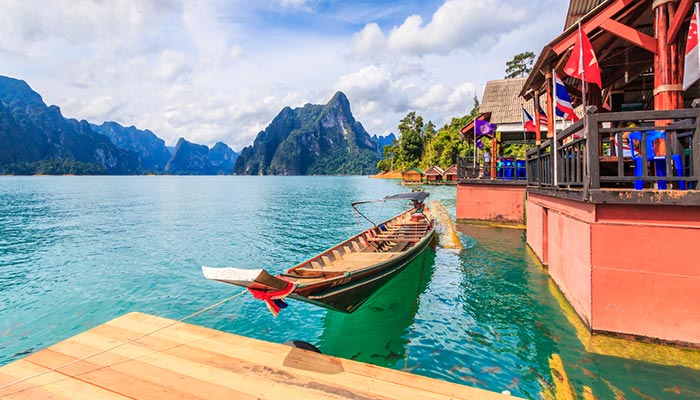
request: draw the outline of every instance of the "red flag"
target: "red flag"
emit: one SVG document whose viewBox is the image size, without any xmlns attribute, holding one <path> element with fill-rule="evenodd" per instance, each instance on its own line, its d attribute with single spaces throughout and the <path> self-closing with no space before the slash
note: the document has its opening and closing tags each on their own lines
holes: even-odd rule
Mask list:
<svg viewBox="0 0 700 400">
<path fill-rule="evenodd" d="M 528 132 L 536 132 L 536 126 L 534 121 L 531 115 L 523 108 L 522 110 L 523 114 L 523 126 L 525 131 Z"/>
<path fill-rule="evenodd" d="M 685 61 L 685 65 L 683 79 L 683 89 L 684 91 L 700 78 L 700 50 L 698 47 L 698 17 L 697 2 L 695 6 L 696 9 L 690 22 L 686 47 Z"/>
<path fill-rule="evenodd" d="M 564 71 L 567 75 L 596 84 L 602 89 L 602 83 L 600 69 L 597 59 L 592 46 L 586 34 L 585 35 L 579 26 L 579 34 L 570 57 L 565 66 Z"/>
</svg>

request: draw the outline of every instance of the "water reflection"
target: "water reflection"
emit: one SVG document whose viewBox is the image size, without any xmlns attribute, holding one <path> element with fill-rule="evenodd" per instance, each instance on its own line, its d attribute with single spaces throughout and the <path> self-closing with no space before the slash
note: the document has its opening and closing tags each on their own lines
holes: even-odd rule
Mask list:
<svg viewBox="0 0 700 400">
<path fill-rule="evenodd" d="M 425 291 L 433 273 L 435 262 L 435 250 L 429 247 L 402 271 L 369 299 L 365 304 L 352 314 L 347 314 L 336 312 L 327 312 L 319 348 L 326 354 L 347 358 L 382 366 L 395 367 L 404 364 L 411 325 L 419 305 L 419 295 Z"/>
</svg>

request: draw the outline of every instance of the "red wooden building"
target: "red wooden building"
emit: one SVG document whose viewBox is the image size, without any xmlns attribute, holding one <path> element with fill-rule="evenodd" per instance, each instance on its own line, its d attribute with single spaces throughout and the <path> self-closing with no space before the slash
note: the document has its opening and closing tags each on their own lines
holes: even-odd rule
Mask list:
<svg viewBox="0 0 700 400">
<path fill-rule="evenodd" d="M 453 163 L 444 173 L 444 180 L 446 183 L 455 184 L 457 183 L 457 165 Z"/>
<path fill-rule="evenodd" d="M 700 260 L 694 250 L 700 241 L 700 109 L 690 106 L 698 94 L 698 82 L 683 92 L 681 85 L 683 78 L 685 46 L 693 3 L 688 0 L 609 0 L 603 1 L 571 0 L 565 30 L 543 49 L 521 91 L 523 97 L 535 104 L 542 95 L 552 100 L 552 70 L 562 77 L 575 104 L 581 104 L 584 91 L 580 81 L 565 75 L 564 68 L 579 34 L 576 22 L 580 17 L 581 29 L 590 39 L 602 73 L 602 89 L 588 83 L 585 89 L 587 109 L 582 119 L 568 129 L 556 132 L 550 121 L 538 147 L 527 155 L 527 242 L 548 269 L 550 276 L 591 331 L 622 333 L 684 343 L 700 344 Z M 549 100 L 546 105 L 548 115 L 554 114 Z M 624 152 L 625 136 L 632 149 Z"/>
<path fill-rule="evenodd" d="M 426 171 L 425 172 L 426 182 L 430 184 L 434 184 L 441 183 L 443 180 L 443 176 L 445 171 L 440 167 L 438 166 L 432 166 Z"/>
</svg>

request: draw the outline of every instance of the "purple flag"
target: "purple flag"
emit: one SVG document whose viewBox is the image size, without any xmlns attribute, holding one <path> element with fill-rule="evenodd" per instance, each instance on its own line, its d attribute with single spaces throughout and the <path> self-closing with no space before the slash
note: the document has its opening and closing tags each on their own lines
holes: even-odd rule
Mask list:
<svg viewBox="0 0 700 400">
<path fill-rule="evenodd" d="M 495 132 L 496 126 L 496 125 L 483 120 L 476 120 L 475 123 L 475 136 L 491 135 Z"/>
<path fill-rule="evenodd" d="M 477 148 L 481 149 L 483 148 L 483 144 L 481 138 L 480 138 L 476 140 L 476 144 Z"/>
</svg>

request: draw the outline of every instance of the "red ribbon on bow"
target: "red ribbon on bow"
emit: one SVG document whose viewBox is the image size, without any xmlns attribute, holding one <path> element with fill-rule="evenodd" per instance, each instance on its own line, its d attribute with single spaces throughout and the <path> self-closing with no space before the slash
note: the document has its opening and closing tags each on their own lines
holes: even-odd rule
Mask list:
<svg viewBox="0 0 700 400">
<path fill-rule="evenodd" d="M 265 301 L 268 308 L 273 315 L 273 316 L 277 317 L 282 308 L 286 308 L 287 305 L 284 299 L 286 297 L 293 292 L 296 287 L 294 283 L 288 280 L 278 277 L 278 278 L 287 282 L 287 286 L 282 290 L 268 290 L 249 288 L 248 289 L 256 299 Z"/>
</svg>

